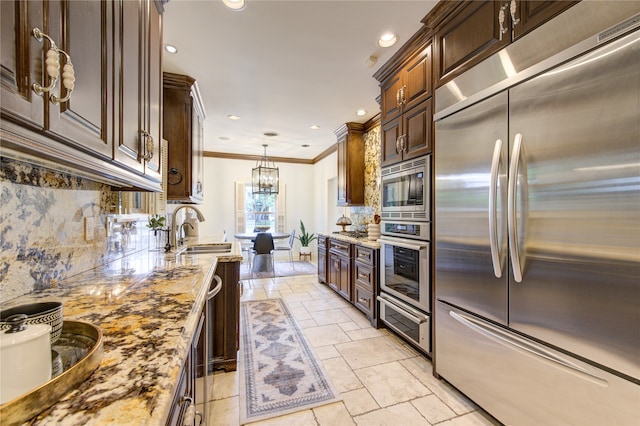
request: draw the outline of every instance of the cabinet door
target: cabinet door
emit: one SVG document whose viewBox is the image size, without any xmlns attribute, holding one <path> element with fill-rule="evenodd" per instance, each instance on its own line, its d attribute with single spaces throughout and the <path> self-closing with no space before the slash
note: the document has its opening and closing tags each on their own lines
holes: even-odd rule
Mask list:
<svg viewBox="0 0 640 426">
<path fill-rule="evenodd" d="M 403 83 L 401 77 L 403 73 L 398 72 L 381 85 L 381 121 L 385 122 L 399 115 L 401 111 L 400 108 L 401 105 L 399 97 L 400 93 L 399 93 Z"/>
<path fill-rule="evenodd" d="M 338 256 L 339 267 L 338 276 L 339 274 L 338 283 L 338 291 L 343 297 L 349 301 L 351 301 L 352 290 L 351 289 L 351 261 L 349 257 L 342 256 Z"/>
<path fill-rule="evenodd" d="M 348 198 L 347 189 L 348 185 L 347 162 L 347 147 L 346 138 L 339 140 L 337 146 L 337 205 L 343 205 L 348 204 Z"/>
<path fill-rule="evenodd" d="M 192 150 L 191 171 L 192 175 L 191 180 L 191 198 L 195 201 L 202 201 L 204 196 L 203 185 L 204 178 L 203 173 L 204 134 L 203 115 L 199 108 L 198 103 L 194 100 L 192 94 L 192 108 L 193 108 L 191 116 L 192 134 Z"/>
<path fill-rule="evenodd" d="M 381 166 L 384 166 L 396 163 L 402 160 L 401 152 L 399 148 L 398 141 L 400 134 L 401 117 L 397 117 L 397 118 L 386 123 L 381 126 L 381 141 L 382 145 L 381 154 Z"/>
<path fill-rule="evenodd" d="M 317 253 L 318 258 L 317 263 L 318 261 L 318 281 L 321 283 L 327 283 L 327 265 L 326 250 L 324 249 L 318 248 L 318 255 Z"/>
<path fill-rule="evenodd" d="M 403 110 L 405 113 L 428 98 L 432 96 L 432 64 L 431 45 L 428 45 L 420 52 L 416 58 L 411 59 L 407 65 L 403 69 Z"/>
<path fill-rule="evenodd" d="M 403 150 L 403 160 L 419 157 L 432 152 L 431 139 L 432 115 L 431 98 L 429 98 L 420 105 L 414 108 L 402 116 Z"/>
<path fill-rule="evenodd" d="M 0 108 L 2 120 L 9 120 L 37 130 L 41 130 L 44 122 L 44 106 L 43 97 L 36 95 L 32 90 L 32 84 L 37 82 L 45 87 L 49 82 L 48 78 L 44 76 L 43 67 L 45 54 L 49 47 L 48 41 L 38 42 L 31 34 L 31 30 L 36 27 L 44 31 L 44 26 L 42 2 L 28 2 L 24 0 L 17 1 L 0 1 L 0 83 Z"/>
<path fill-rule="evenodd" d="M 497 1 L 484 0 L 470 2 L 450 21 L 437 32 L 434 40 L 436 52 L 436 64 L 435 69 L 438 80 L 437 86 L 444 84 L 470 67 L 489 56 L 508 44 L 510 40 L 509 31 L 501 33 L 498 17 L 500 8 L 504 3 Z M 503 28 L 510 26 L 508 9 L 505 14 Z"/>
<path fill-rule="evenodd" d="M 142 112 L 144 60 L 144 39 L 143 35 L 145 6 L 143 0 L 115 0 L 116 26 L 121 37 L 117 37 L 118 43 L 116 50 L 118 59 L 117 63 L 119 72 L 116 98 L 119 100 L 117 121 L 120 125 L 115 136 L 114 151 L 113 156 L 115 161 L 141 173 L 144 171 L 141 152 L 141 146 L 143 118 Z"/>
<path fill-rule="evenodd" d="M 148 29 L 146 33 L 148 37 L 146 45 L 148 50 L 146 56 L 145 88 L 147 92 L 143 109 L 145 115 L 144 128 L 150 136 L 143 138 L 143 150 L 145 161 L 145 175 L 156 180 L 161 180 L 161 153 L 160 142 L 162 138 L 162 116 L 161 112 L 162 92 L 162 19 L 161 11 L 155 0 L 150 0 L 146 5 L 147 11 Z"/>
<path fill-rule="evenodd" d="M 328 271 L 327 283 L 334 291 L 339 292 L 340 290 L 339 286 L 340 280 L 340 256 L 334 253 L 329 252 L 328 257 L 328 263 L 327 267 Z"/>
<path fill-rule="evenodd" d="M 517 1 L 517 9 L 515 14 L 517 22 L 512 23 L 513 29 L 513 39 L 514 41 L 532 30 L 546 22 L 570 7 L 577 3 L 577 1 L 525 0 Z"/>
<path fill-rule="evenodd" d="M 67 101 L 56 103 L 47 100 L 45 109 L 48 113 L 47 130 L 75 148 L 108 159 L 112 157 L 112 137 L 113 69 L 111 65 L 113 52 L 112 33 L 112 10 L 108 2 L 75 1 L 66 1 L 49 2 L 49 34 L 62 50 L 69 54 L 75 73 L 74 88 Z M 65 99 L 68 93 L 61 80 L 52 91 L 57 97 Z M 61 73 L 66 61 L 66 57 L 62 54 L 60 58 Z"/>
</svg>

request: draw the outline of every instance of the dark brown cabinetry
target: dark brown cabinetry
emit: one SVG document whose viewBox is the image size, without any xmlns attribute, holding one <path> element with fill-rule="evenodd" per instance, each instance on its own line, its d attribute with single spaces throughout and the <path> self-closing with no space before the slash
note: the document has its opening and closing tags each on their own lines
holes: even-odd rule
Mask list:
<svg viewBox="0 0 640 426">
<path fill-rule="evenodd" d="M 163 77 L 163 121 L 164 137 L 168 142 L 168 173 L 167 200 L 185 203 L 202 203 L 204 193 L 203 182 L 203 147 L 204 141 L 203 124 L 205 116 L 202 102 L 196 81 L 188 76 L 164 72 Z"/>
<path fill-rule="evenodd" d="M 196 370 L 198 354 L 198 348 L 203 337 L 203 333 L 206 329 L 205 324 L 205 314 L 202 312 L 197 329 L 175 389 L 173 399 L 172 408 L 166 423 L 167 426 L 183 426 L 186 412 L 190 405 L 194 405 L 197 397 L 196 393 L 198 389 L 196 382 L 197 375 Z"/>
<path fill-rule="evenodd" d="M 363 136 L 364 130 L 364 125 L 357 123 L 346 123 L 337 130 L 335 132 L 337 139 L 337 156 L 338 160 L 337 175 L 338 184 L 337 193 L 337 206 L 364 205 L 364 140 Z"/>
<path fill-rule="evenodd" d="M 577 2 L 573 1 L 548 1 L 518 0 L 507 1 L 474 0 L 458 3 L 456 8 L 437 31 L 434 41 L 435 71 L 437 78 L 437 87 L 445 83 L 499 50 L 503 47 L 547 21 Z"/>
<path fill-rule="evenodd" d="M 325 236 L 319 235 L 317 238 L 317 243 L 318 253 L 317 257 L 318 271 L 318 281 L 321 283 L 327 283 L 327 246 L 328 240 Z"/>
<path fill-rule="evenodd" d="M 351 258 L 352 248 L 350 243 L 333 239 L 329 239 L 328 264 L 327 263 L 328 274 L 328 285 L 335 291 L 347 300 L 352 302 L 352 287 Z"/>
<path fill-rule="evenodd" d="M 354 245 L 354 292 L 353 303 L 359 309 L 372 321 L 377 317 L 376 308 L 377 270 L 377 258 L 378 250 L 360 245 Z"/>
<path fill-rule="evenodd" d="M 113 0 L 104 2 L 74 1 L 36 2 L 38 1 L 0 1 L 2 10 L 1 93 L 1 133 L 3 156 L 25 158 L 49 167 L 77 170 L 80 174 L 120 186 L 131 186 L 143 189 L 160 190 L 159 142 L 161 138 L 160 107 L 161 3 L 150 0 L 127 2 Z M 45 64 L 47 52 L 59 61 L 59 78 L 56 82 L 50 77 Z M 144 92 L 144 98 L 136 99 L 135 109 L 122 110 L 123 94 Z M 71 91 L 64 85 L 62 73 L 71 62 L 73 66 L 75 81 Z M 129 161 L 121 161 L 118 147 L 127 140 L 133 141 L 129 145 Z M 135 54 L 135 61 L 122 61 L 130 45 L 142 47 Z M 135 123 L 125 132 L 118 126 L 123 116 L 131 118 Z M 51 89 L 39 95 L 34 90 L 34 84 Z M 45 33 L 39 40 L 33 35 L 35 27 Z M 135 34 L 137 42 L 132 42 L 127 34 Z M 53 44 L 60 50 L 49 52 Z M 140 74 L 139 63 L 143 64 L 144 72 Z"/>
<path fill-rule="evenodd" d="M 209 370 L 216 369 L 223 369 L 227 371 L 235 371 L 237 367 L 237 355 L 239 347 L 239 307 L 242 288 L 240 280 L 240 262 L 222 262 L 217 265 L 215 274 L 221 278 L 223 283 L 222 289 L 208 306 L 207 318 L 211 333 L 209 337 Z"/>
<path fill-rule="evenodd" d="M 117 0 L 115 15 L 116 22 L 121 22 L 122 32 L 119 42 L 118 57 L 120 73 L 115 76 L 119 80 L 118 93 L 117 142 L 114 148 L 114 157 L 116 161 L 131 168 L 135 168 L 156 179 L 160 180 L 160 142 L 162 133 L 160 111 L 162 85 L 160 76 L 161 62 L 161 19 L 158 9 L 154 4 L 144 0 Z"/>
<path fill-rule="evenodd" d="M 381 165 L 385 166 L 408 159 L 422 156 L 432 151 L 431 135 L 432 109 L 432 64 L 431 43 L 424 44 L 411 56 L 402 63 L 397 70 L 389 75 L 382 74 L 376 74 L 376 78 L 381 78 L 381 103 L 382 107 L 381 122 L 381 137 L 382 141 L 381 158 Z"/>
</svg>

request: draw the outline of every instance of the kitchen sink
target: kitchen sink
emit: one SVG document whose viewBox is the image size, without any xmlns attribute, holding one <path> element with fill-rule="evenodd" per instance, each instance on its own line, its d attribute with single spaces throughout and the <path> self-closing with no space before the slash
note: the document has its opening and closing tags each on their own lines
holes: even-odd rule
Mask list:
<svg viewBox="0 0 640 426">
<path fill-rule="evenodd" d="M 184 254 L 202 254 L 219 253 L 217 254 L 226 253 L 230 253 L 232 245 L 231 243 L 208 243 L 206 244 L 192 244 L 180 249 L 175 253 L 179 255 Z"/>
</svg>

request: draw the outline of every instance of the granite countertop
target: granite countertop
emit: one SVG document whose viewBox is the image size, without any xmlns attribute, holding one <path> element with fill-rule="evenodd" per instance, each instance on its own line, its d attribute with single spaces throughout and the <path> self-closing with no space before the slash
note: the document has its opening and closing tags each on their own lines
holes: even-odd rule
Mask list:
<svg viewBox="0 0 640 426">
<path fill-rule="evenodd" d="M 87 380 L 29 423 L 40 425 L 74 425 L 79 424 L 102 425 L 164 425 L 170 412 L 175 388 L 206 301 L 207 292 L 218 262 L 242 261 L 239 244 L 233 243 L 231 254 L 222 255 L 206 254 L 177 256 L 173 253 L 142 251 L 86 272 L 61 281 L 56 288 L 29 294 L 13 300 L 5 307 L 40 301 L 62 301 L 64 319 L 88 322 L 99 327 L 103 331 L 104 357 L 99 367 Z M 200 242 L 211 242 L 201 238 Z"/>
<path fill-rule="evenodd" d="M 376 249 L 380 249 L 380 244 L 375 240 L 370 240 L 366 237 L 355 238 L 347 235 L 337 233 L 327 232 L 318 232 L 317 234 L 330 238 L 347 242 L 355 244 L 359 244 L 365 246 Z"/>
</svg>

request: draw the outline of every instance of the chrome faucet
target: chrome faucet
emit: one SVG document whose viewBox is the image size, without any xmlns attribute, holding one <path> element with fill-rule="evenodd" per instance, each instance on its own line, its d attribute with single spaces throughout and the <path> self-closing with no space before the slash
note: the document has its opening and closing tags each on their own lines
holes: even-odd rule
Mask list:
<svg viewBox="0 0 640 426">
<path fill-rule="evenodd" d="M 198 221 L 201 222 L 205 221 L 204 215 L 196 207 L 188 205 L 183 205 L 174 210 L 171 223 L 171 229 L 169 237 L 169 243 L 172 248 L 177 247 L 176 242 L 178 227 L 177 222 L 178 212 L 183 209 L 190 208 L 196 213 Z M 182 242 L 180 239 L 180 245 Z M 181 229 L 183 228 L 181 225 Z"/>
<path fill-rule="evenodd" d="M 181 232 L 181 235 L 178 240 L 178 244 L 181 245 L 184 243 L 184 237 L 185 239 L 186 235 L 184 228 L 186 226 L 188 226 L 192 228 L 190 229 L 194 229 L 193 225 L 191 223 L 187 222 L 184 222 L 180 225 L 179 232 Z"/>
</svg>

